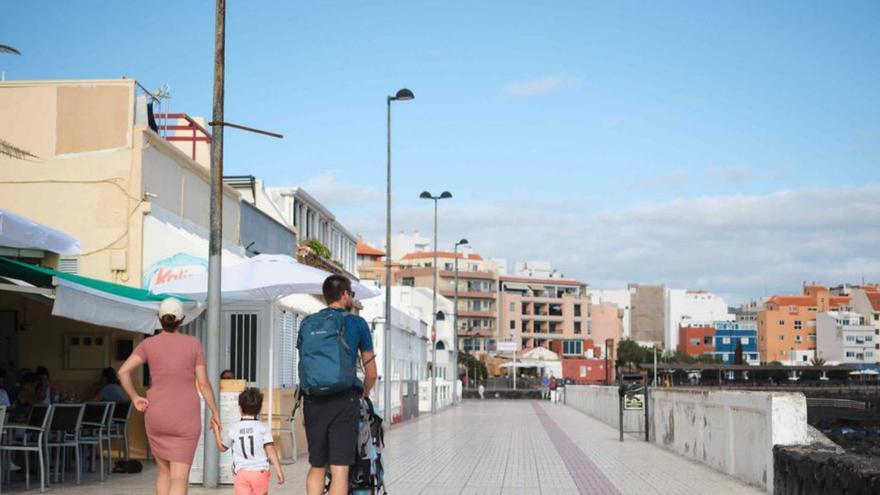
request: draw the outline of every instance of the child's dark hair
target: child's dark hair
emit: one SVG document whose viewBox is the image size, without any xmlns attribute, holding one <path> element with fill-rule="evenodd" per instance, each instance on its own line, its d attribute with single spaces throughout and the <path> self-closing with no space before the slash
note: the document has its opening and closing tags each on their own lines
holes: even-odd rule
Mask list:
<svg viewBox="0 0 880 495">
<path fill-rule="evenodd" d="M 259 415 L 262 409 L 263 395 L 260 389 L 252 387 L 244 390 L 238 397 L 238 403 L 242 413 L 249 415 Z"/>
</svg>

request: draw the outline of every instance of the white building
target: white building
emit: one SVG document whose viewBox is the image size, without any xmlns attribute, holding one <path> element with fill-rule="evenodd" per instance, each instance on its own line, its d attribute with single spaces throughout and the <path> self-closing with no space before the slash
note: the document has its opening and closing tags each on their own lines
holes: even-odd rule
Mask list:
<svg viewBox="0 0 880 495">
<path fill-rule="evenodd" d="M 600 305 L 604 303 L 614 304 L 621 313 L 622 331 L 622 338 L 626 339 L 630 338 L 631 332 L 630 322 L 631 314 L 631 293 L 628 289 L 610 290 L 601 290 L 589 289 L 587 292 L 593 305 Z"/>
<path fill-rule="evenodd" d="M 357 237 L 351 233 L 336 221 L 336 217 L 321 203 L 302 189 L 297 187 L 268 188 L 269 194 L 278 206 L 287 224 L 292 225 L 296 228 L 301 243 L 311 239 L 318 240 L 330 250 L 332 259 L 340 263 L 343 269 L 350 274 L 357 274 L 357 264 L 356 253 Z"/>
<path fill-rule="evenodd" d="M 735 321 L 735 316 L 729 312 L 729 308 L 723 298 L 709 292 L 700 290 L 674 289 L 666 289 L 665 300 L 665 336 L 664 341 L 666 349 L 675 349 L 679 341 L 679 329 L 682 323 L 690 320 L 697 321 Z"/>
<path fill-rule="evenodd" d="M 451 404 L 453 396 L 453 384 L 456 379 L 456 374 L 453 355 L 453 302 L 442 295 L 438 295 L 437 302 L 437 312 L 443 314 L 443 319 L 437 321 L 436 335 L 437 357 L 436 365 L 428 365 L 434 372 L 437 391 L 437 409 Z M 432 297 L 433 293 L 430 289 L 422 287 L 394 286 L 392 290 L 392 299 L 393 305 L 411 311 L 429 325 L 427 346 L 426 347 L 427 363 L 432 363 L 433 358 L 430 325 L 432 321 L 433 301 Z M 430 375 L 420 382 L 419 405 L 420 412 L 431 412 L 431 387 Z"/>
<path fill-rule="evenodd" d="M 384 313 L 385 295 L 364 300 L 360 315 L 371 325 L 379 379 L 371 395 L 374 405 L 384 414 L 384 390 L 390 374 L 391 400 L 391 414 L 392 422 L 397 422 L 417 416 L 419 411 L 419 384 L 427 378 L 427 358 L 429 331 L 429 323 L 420 318 L 419 314 L 410 307 L 392 303 L 391 334 L 391 359 L 387 360 L 384 351 L 385 324 Z M 395 300 L 400 292 L 400 287 L 393 287 L 392 296 Z"/>
<path fill-rule="evenodd" d="M 818 357 L 830 362 L 853 364 L 876 363 L 875 337 L 875 328 L 867 322 L 865 317 L 859 313 L 843 311 L 829 311 L 817 314 L 816 324 L 817 344 L 816 352 Z"/>
<path fill-rule="evenodd" d="M 880 289 L 873 287 L 854 289 L 851 294 L 851 304 L 853 311 L 866 316 L 866 323 L 872 325 L 875 330 L 875 362 L 880 364 Z"/>
<path fill-rule="evenodd" d="M 428 252 L 432 250 L 432 239 L 422 234 L 418 231 L 414 231 L 412 234 L 403 232 L 393 235 L 391 241 L 392 250 L 391 253 L 392 260 L 398 260 L 406 254 L 417 252 Z M 459 248 L 460 252 L 466 246 L 460 246 Z M 442 248 L 438 250 L 447 250 Z M 383 246 L 385 245 L 383 239 Z"/>
<path fill-rule="evenodd" d="M 544 279 L 563 278 L 563 274 L 556 270 L 549 261 L 526 261 L 524 262 L 517 262 L 515 265 L 515 276 L 519 277 L 538 278 Z"/>
</svg>

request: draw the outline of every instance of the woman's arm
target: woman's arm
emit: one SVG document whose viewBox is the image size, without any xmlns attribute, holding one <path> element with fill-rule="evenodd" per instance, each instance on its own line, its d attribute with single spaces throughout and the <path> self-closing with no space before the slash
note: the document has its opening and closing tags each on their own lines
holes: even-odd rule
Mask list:
<svg viewBox="0 0 880 495">
<path fill-rule="evenodd" d="M 118 373 L 120 383 L 124 390 L 131 400 L 133 405 L 139 412 L 144 412 L 150 404 L 147 399 L 139 395 L 134 386 L 131 377 L 131 372 L 144 364 L 143 358 L 134 352 L 123 364 Z"/>
<path fill-rule="evenodd" d="M 208 379 L 206 368 L 204 365 L 196 365 L 196 378 L 197 386 L 203 397 L 207 406 L 212 411 L 211 425 L 212 429 L 215 425 L 218 431 L 221 427 L 219 411 L 216 402 L 213 389 Z"/>
</svg>

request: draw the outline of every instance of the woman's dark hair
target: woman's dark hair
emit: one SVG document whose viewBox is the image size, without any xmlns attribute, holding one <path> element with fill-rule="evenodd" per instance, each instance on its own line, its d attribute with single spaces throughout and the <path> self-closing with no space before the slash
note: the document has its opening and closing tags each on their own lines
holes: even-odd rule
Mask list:
<svg viewBox="0 0 880 495">
<path fill-rule="evenodd" d="M 322 292 L 326 303 L 331 304 L 340 300 L 346 291 L 351 291 L 351 281 L 346 277 L 339 275 L 331 275 L 325 279 L 322 288 Z"/>
<path fill-rule="evenodd" d="M 102 376 L 107 384 L 119 384 L 118 376 L 114 368 L 110 367 L 102 369 Z"/>
<path fill-rule="evenodd" d="M 48 369 L 44 366 L 38 366 L 34 374 L 37 376 L 45 376 L 48 378 L 50 377 Z"/>
<path fill-rule="evenodd" d="M 183 320 L 177 320 L 174 315 L 168 314 L 161 316 L 159 320 L 162 327 L 163 331 L 169 332 L 173 332 L 177 331 L 182 324 Z"/>
<path fill-rule="evenodd" d="M 262 409 L 263 397 L 262 392 L 257 388 L 252 387 L 244 390 L 238 397 L 238 403 L 242 413 L 249 415 L 259 415 Z"/>
</svg>

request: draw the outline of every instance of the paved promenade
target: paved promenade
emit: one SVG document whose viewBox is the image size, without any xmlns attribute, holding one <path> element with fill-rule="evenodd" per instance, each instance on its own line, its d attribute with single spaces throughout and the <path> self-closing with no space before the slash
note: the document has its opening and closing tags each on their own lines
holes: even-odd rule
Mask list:
<svg viewBox="0 0 880 495">
<path fill-rule="evenodd" d="M 633 438 L 620 444 L 616 430 L 566 406 L 540 402 L 484 400 L 466 402 L 460 406 L 395 427 L 386 434 L 387 475 L 388 491 L 392 495 L 435 494 L 708 494 L 714 495 L 763 493 L 706 467 L 687 460 L 655 446 Z M 101 495 L 106 494 L 145 494 L 151 492 L 152 468 L 139 475 L 115 475 L 108 483 L 88 482 L 77 488 L 69 484 L 53 486 L 52 493 Z M 280 489 L 273 483 L 272 493 L 303 493 L 306 464 L 303 459 L 297 464 L 286 466 L 287 483 Z M 212 490 L 193 488 L 191 494 L 232 494 L 231 488 Z"/>
</svg>

